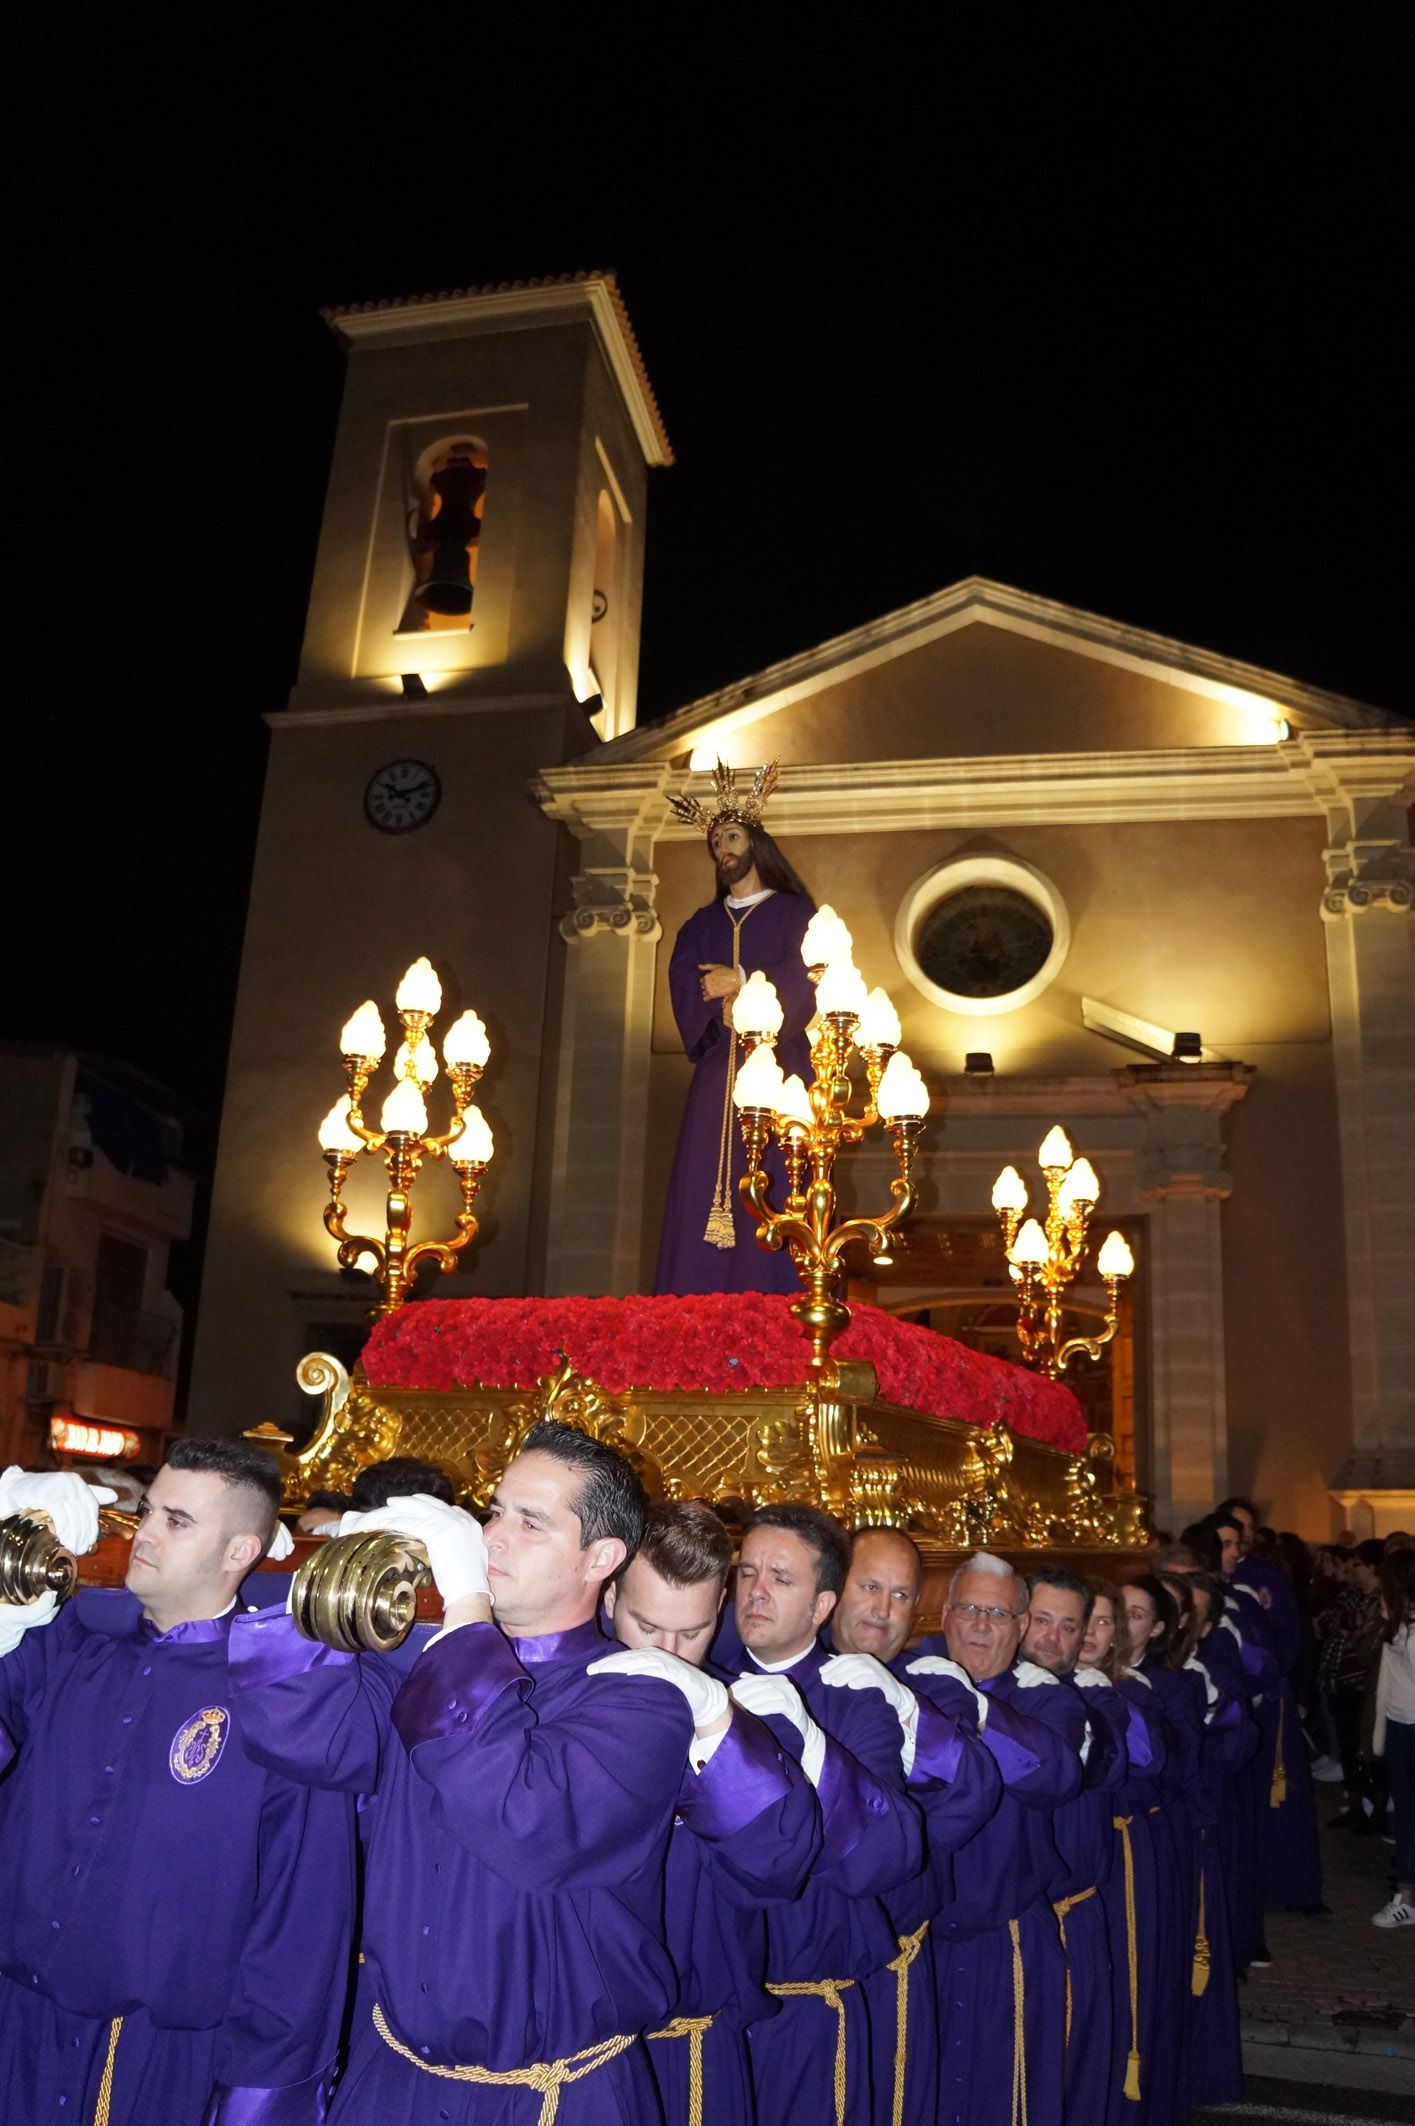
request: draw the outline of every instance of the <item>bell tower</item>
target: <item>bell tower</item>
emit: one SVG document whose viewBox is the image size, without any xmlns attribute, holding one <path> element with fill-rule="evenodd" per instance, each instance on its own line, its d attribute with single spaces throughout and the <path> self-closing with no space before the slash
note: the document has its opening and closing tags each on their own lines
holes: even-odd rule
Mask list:
<svg viewBox="0 0 1415 2126">
<path fill-rule="evenodd" d="M 592 274 L 329 312 L 349 360 L 298 674 L 287 709 L 267 716 L 271 743 L 229 1065 L 191 1391 L 193 1424 L 222 1431 L 293 1412 L 293 1368 L 304 1351 L 358 1347 L 369 1293 L 338 1273 L 322 1221 L 326 1179 L 314 1132 L 339 1090 L 338 1027 L 364 996 L 390 997 L 404 966 L 425 952 L 439 969 L 449 1001 L 477 1008 L 488 1025 L 493 1055 L 478 1097 L 497 1139 L 473 1273 L 448 1290 L 513 1295 L 543 1287 L 546 1176 L 554 1162 L 554 1055 L 564 976 L 565 850 L 529 791 L 535 777 L 634 727 L 648 468 L 670 463 L 672 452 L 613 276 Z"/>
</svg>

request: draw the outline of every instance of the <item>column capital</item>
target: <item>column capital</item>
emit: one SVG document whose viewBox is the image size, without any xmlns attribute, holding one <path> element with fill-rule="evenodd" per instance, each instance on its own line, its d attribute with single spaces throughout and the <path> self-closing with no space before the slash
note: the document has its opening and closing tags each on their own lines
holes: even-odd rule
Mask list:
<svg viewBox="0 0 1415 2126">
<path fill-rule="evenodd" d="M 663 931 L 654 906 L 658 875 L 624 866 L 587 867 L 572 879 L 572 906 L 561 919 L 558 929 L 567 942 L 586 939 L 604 932 L 630 940 L 659 940 Z"/>
<path fill-rule="evenodd" d="M 1376 838 L 1354 838 L 1324 851 L 1327 880 L 1320 908 L 1324 920 L 1331 921 L 1377 908 L 1407 914 L 1415 907 L 1415 849 L 1394 835 Z"/>
<path fill-rule="evenodd" d="M 1146 1138 L 1137 1165 L 1138 1186 L 1145 1197 L 1197 1196 L 1209 1200 L 1225 1200 L 1233 1185 L 1224 1163 L 1222 1119 L 1245 1096 L 1254 1075 L 1254 1067 L 1240 1063 L 1134 1066 L 1113 1073 L 1130 1103 L 1145 1118 Z"/>
</svg>

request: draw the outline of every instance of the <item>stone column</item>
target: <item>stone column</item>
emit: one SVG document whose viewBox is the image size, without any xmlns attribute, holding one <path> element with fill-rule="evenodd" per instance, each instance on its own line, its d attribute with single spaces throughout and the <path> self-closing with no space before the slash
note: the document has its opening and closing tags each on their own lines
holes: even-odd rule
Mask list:
<svg viewBox="0 0 1415 2126">
<path fill-rule="evenodd" d="M 586 866 L 573 881 L 573 906 L 559 924 L 567 949 L 559 1052 L 545 1288 L 548 1294 L 618 1294 L 639 1289 L 653 1001 L 660 924 L 654 909 L 656 874 L 626 864 Z"/>
<path fill-rule="evenodd" d="M 1323 781 L 1330 843 L 1325 853 L 1327 884 L 1323 900 L 1341 1153 L 1352 1380 L 1353 1446 L 1332 1484 L 1349 1507 L 1355 1495 L 1370 1501 L 1376 1525 L 1394 1525 L 1415 1507 L 1415 912 L 1415 857 L 1409 831 L 1411 784 L 1376 789 L 1335 763 Z M 1392 1512 L 1381 1515 L 1381 1493 Z"/>
<path fill-rule="evenodd" d="M 1158 1524 L 1176 1529 L 1206 1512 L 1228 1487 L 1221 1207 L 1232 1188 L 1223 1160 L 1222 1119 L 1246 1093 L 1254 1071 L 1245 1064 L 1137 1067 L 1116 1073 L 1145 1122 L 1146 1136 L 1136 1169 L 1139 1193 L 1150 1205 L 1150 1273 L 1154 1514 Z"/>
</svg>

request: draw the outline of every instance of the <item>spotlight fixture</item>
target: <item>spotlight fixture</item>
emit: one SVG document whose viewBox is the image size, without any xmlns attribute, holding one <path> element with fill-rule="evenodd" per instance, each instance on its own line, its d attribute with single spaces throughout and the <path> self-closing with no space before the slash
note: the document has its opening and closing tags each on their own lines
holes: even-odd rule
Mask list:
<svg viewBox="0 0 1415 2126">
<path fill-rule="evenodd" d="M 1202 1043 L 1200 1034 L 1195 1031 L 1177 1031 L 1174 1036 L 1172 1051 L 1173 1060 L 1188 1064 L 1196 1064 L 1202 1061 Z"/>
<path fill-rule="evenodd" d="M 403 699 L 413 699 L 427 697 L 428 690 L 422 676 L 417 673 L 406 673 L 401 675 Z"/>
<path fill-rule="evenodd" d="M 991 1053 L 984 1051 L 972 1051 L 965 1054 L 964 1065 L 965 1074 L 985 1078 L 994 1074 L 994 1065 Z"/>
</svg>

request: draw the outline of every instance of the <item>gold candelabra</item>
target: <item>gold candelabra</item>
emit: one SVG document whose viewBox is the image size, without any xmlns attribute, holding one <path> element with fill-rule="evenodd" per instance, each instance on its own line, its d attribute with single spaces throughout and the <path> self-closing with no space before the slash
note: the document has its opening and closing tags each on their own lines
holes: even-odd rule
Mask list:
<svg viewBox="0 0 1415 2126">
<path fill-rule="evenodd" d="M 751 974 L 733 1000 L 733 1026 L 747 1054 L 732 1088 L 748 1162 L 739 1193 L 758 1224 L 757 1242 L 770 1250 L 788 1248 L 804 1290 L 791 1309 L 811 1341 L 811 1372 L 822 1386 L 835 1377 L 829 1347 L 851 1318 L 842 1294 L 843 1258 L 852 1245 L 863 1244 L 874 1258 L 884 1255 L 887 1232 L 901 1223 L 915 1202 L 913 1165 L 930 1102 L 922 1077 L 901 1048 L 899 1019 L 883 989 L 868 991 L 853 962 L 851 933 L 827 905 L 811 919 L 800 950 L 816 994 L 817 1011 L 811 1034 L 812 1084 L 782 1073 L 774 1052 L 784 1015 L 774 986 L 759 972 Z M 874 1216 L 839 1219 L 833 1168 L 842 1146 L 857 1144 L 875 1124 L 883 1124 L 892 1142 L 900 1173 L 890 1183 L 892 1206 Z M 785 1205 L 773 1207 L 763 1157 L 773 1133 L 780 1147 L 788 1181 Z M 851 1059 L 857 1052 L 864 1065 L 866 1091 L 863 1107 L 852 1113 Z"/>
<path fill-rule="evenodd" d="M 1087 1248 L 1089 1223 L 1100 1194 L 1100 1183 L 1088 1159 L 1076 1159 L 1064 1130 L 1054 1125 L 1040 1147 L 1039 1158 L 1048 1194 L 1045 1222 L 1024 1215 L 1028 1204 L 1027 1186 L 1014 1166 L 1006 1166 L 993 1185 L 992 1202 L 1001 1223 L 1010 1275 L 1019 1289 L 1017 1331 L 1024 1361 L 1053 1380 L 1061 1376 L 1072 1357 L 1083 1353 L 1094 1362 L 1117 1329 L 1120 1284 L 1133 1273 L 1133 1254 L 1120 1232 L 1111 1230 L 1099 1248 L 1095 1266 L 1108 1291 L 1104 1327 L 1095 1335 L 1062 1336 L 1066 1294 L 1080 1271 Z"/>
<path fill-rule="evenodd" d="M 319 1141 L 329 1172 L 330 1199 L 323 1217 L 344 1268 L 370 1259 L 382 1295 L 373 1317 L 390 1314 L 405 1302 L 420 1263 L 433 1259 L 441 1272 L 451 1271 L 479 1228 L 474 1206 L 483 1175 L 493 1154 L 492 1132 L 471 1098 L 490 1054 L 485 1028 L 475 1011 L 465 1010 L 445 1032 L 442 1051 L 453 1102 L 451 1126 L 439 1135 L 429 1131 L 425 1095 L 439 1073 L 429 1030 L 442 1004 L 441 983 L 427 958 L 420 958 L 406 972 L 395 996 L 404 1038 L 394 1058 L 395 1085 L 382 1104 L 379 1129 L 369 1128 L 362 1113 L 365 1092 L 386 1051 L 385 1025 L 374 1001 L 368 999 L 343 1026 L 340 1043 L 348 1090 L 320 1125 Z M 462 1200 L 450 1238 L 411 1241 L 413 1190 L 424 1159 L 446 1160 L 457 1176 Z M 383 1239 L 349 1232 L 343 1194 L 351 1166 L 360 1155 L 383 1156 L 388 1176 Z"/>
</svg>

